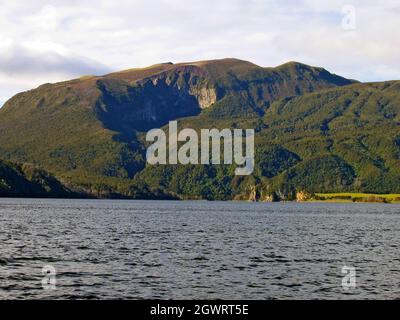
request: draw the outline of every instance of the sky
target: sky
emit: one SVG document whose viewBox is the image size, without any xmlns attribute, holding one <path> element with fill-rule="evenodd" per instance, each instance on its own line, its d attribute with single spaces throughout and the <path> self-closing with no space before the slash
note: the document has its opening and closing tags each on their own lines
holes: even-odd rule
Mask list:
<svg viewBox="0 0 400 320">
<path fill-rule="evenodd" d="M 59 0 L 55 1 L 33 0 L 0 0 L 0 106 L 16 93 L 36 87 L 40 84 L 65 80 L 87 75 L 98 75 L 135 67 L 143 67 L 162 62 L 183 62 L 231 57 L 247 60 L 265 67 L 273 67 L 289 61 L 297 61 L 324 68 L 337 74 L 362 81 L 379 81 L 400 79 L 400 0 L 330 0 L 179 0 L 94 0 Z"/>
</svg>

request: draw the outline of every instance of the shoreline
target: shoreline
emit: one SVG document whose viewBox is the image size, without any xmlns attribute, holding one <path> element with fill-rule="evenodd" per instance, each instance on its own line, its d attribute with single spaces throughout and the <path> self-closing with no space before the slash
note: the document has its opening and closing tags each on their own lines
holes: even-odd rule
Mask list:
<svg viewBox="0 0 400 320">
<path fill-rule="evenodd" d="M 316 193 L 308 199 L 300 201 L 294 200 L 290 200 L 274 201 L 277 203 L 281 202 L 282 203 L 364 203 L 387 204 L 400 204 L 400 194 L 379 194 L 357 193 Z M 231 199 L 229 200 L 218 200 L 196 199 L 174 199 L 156 198 L 152 199 L 146 198 L 142 199 L 116 198 L 99 198 L 87 197 L 89 198 L 81 197 L 80 198 L 74 197 L 69 198 L 65 197 L 56 198 L 58 197 L 0 197 L 0 201 L 3 199 L 21 199 L 44 200 L 75 200 L 79 201 L 84 200 L 96 200 L 113 201 L 117 200 L 128 201 L 174 201 L 183 202 L 187 201 L 206 202 L 247 202 L 270 203 L 273 201 L 255 201 Z"/>
</svg>

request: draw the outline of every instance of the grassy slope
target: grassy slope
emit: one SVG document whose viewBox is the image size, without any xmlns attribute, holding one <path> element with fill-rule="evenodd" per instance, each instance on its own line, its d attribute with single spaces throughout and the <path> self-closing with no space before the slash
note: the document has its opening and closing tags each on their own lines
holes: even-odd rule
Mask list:
<svg viewBox="0 0 400 320">
<path fill-rule="evenodd" d="M 317 201 L 338 202 L 377 202 L 396 203 L 400 203 L 400 194 L 379 194 L 357 193 L 318 193 L 314 196 L 317 198 L 310 201 Z"/>
<path fill-rule="evenodd" d="M 340 197 L 346 197 L 357 198 L 366 197 L 370 196 L 383 197 L 387 199 L 394 200 L 397 198 L 400 199 L 400 194 L 376 194 L 358 193 L 317 193 L 316 195 L 323 197 L 329 198 Z"/>
</svg>

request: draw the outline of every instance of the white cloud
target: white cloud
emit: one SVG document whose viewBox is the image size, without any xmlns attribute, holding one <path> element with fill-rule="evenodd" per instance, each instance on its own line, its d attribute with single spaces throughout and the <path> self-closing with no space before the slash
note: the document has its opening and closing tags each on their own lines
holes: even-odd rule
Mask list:
<svg viewBox="0 0 400 320">
<path fill-rule="evenodd" d="M 353 78 L 368 81 L 400 78 L 400 48 L 399 23 L 400 3 L 396 0 L 335 0 L 331 1 L 303 0 L 206 0 L 202 1 L 160 0 L 124 0 L 118 1 L 98 0 L 24 0 L 0 1 L 0 97 L 8 97 L 17 92 L 38 85 L 39 81 L 50 82 L 91 73 L 95 73 L 147 65 L 165 61 L 191 61 L 199 59 L 234 57 L 245 59 L 264 66 L 273 66 L 292 60 L 325 67 L 331 71 Z M 342 9 L 344 5 L 353 5 L 356 11 L 356 30 L 346 30 L 342 28 Z"/>
<path fill-rule="evenodd" d="M 110 72 L 112 69 L 96 61 L 73 54 L 59 44 L 54 44 L 46 42 L 31 42 L 16 44 L 11 41 L 5 41 L 0 47 L 0 107 L 9 98 L 14 94 L 21 91 L 30 89 L 44 83 L 60 81 L 84 75 L 100 75 Z"/>
<path fill-rule="evenodd" d="M 26 77 L 37 77 L 59 75 L 64 77 L 75 76 L 85 74 L 102 74 L 111 70 L 107 67 L 93 60 L 75 55 L 70 52 L 58 44 L 54 44 L 46 42 L 41 43 L 35 42 L 26 42 L 28 43 L 16 44 L 11 43 L 7 46 L 3 46 L 0 50 L 0 73 L 6 75 L 17 77 L 21 76 Z"/>
</svg>

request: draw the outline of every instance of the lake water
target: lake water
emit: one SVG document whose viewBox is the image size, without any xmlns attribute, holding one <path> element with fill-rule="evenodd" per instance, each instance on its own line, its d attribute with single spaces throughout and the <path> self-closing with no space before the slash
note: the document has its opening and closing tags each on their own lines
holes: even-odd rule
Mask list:
<svg viewBox="0 0 400 320">
<path fill-rule="evenodd" d="M 213 202 L 61 200 L 0 199 L 0 299 L 45 299 L 292 299 L 400 299 L 400 206 L 380 204 L 265 203 Z M 42 285 L 42 269 L 46 264 L 55 267 L 56 290 L 43 290 Z M 356 271 L 356 287 L 345 290 L 342 286 L 342 266 L 354 267 Z"/>
</svg>

